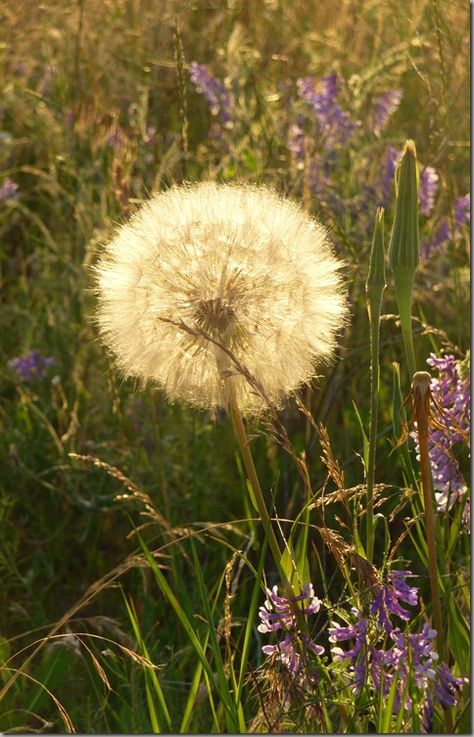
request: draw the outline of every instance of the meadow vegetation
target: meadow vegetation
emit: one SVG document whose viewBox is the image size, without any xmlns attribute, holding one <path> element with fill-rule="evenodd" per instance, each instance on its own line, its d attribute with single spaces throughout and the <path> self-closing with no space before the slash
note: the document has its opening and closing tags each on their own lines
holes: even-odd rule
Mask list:
<svg viewBox="0 0 474 737">
<path fill-rule="evenodd" d="M 312 0 L 192 0 L 6 1 L 0 9 L 0 277 L 2 301 L 0 351 L 0 729 L 5 731 L 109 733 L 178 732 L 470 732 L 470 618 L 469 416 L 469 6 L 448 0 L 342 0 L 337 4 Z M 158 387 L 124 379 L 98 338 L 94 271 L 105 245 L 151 194 L 189 181 L 265 185 L 299 204 L 327 228 L 342 269 L 349 311 L 332 362 L 316 366 L 314 379 L 288 399 L 279 413 L 247 418 L 246 431 L 260 484 L 283 557 L 275 561 L 229 414 L 222 407 L 208 411 L 170 400 Z M 420 230 L 411 309 L 414 351 L 411 356 L 395 287 L 396 255 L 388 252 L 402 179 L 402 153 L 418 169 L 418 213 L 408 223 Z M 426 454 L 413 422 L 424 417 L 412 368 L 431 374 L 423 400 L 429 406 Z M 378 247 L 381 319 L 372 303 L 372 353 L 366 281 Z M 434 511 L 435 559 L 430 544 L 429 497 Z"/>
</svg>

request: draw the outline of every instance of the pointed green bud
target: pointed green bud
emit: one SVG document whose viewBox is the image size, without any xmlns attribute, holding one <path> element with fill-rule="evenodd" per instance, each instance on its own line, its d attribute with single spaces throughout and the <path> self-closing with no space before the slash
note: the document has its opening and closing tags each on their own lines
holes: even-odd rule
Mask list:
<svg viewBox="0 0 474 737">
<path fill-rule="evenodd" d="M 366 282 L 366 292 L 368 299 L 375 301 L 381 297 L 386 286 L 385 272 L 384 235 L 384 208 L 378 208 L 376 212 L 375 222 L 368 275 Z"/>
<path fill-rule="evenodd" d="M 407 140 L 403 154 L 395 175 L 396 201 L 396 210 L 389 250 L 389 259 L 393 271 L 405 269 L 415 272 L 419 261 L 418 193 L 418 173 L 415 143 L 411 140 Z"/>
<path fill-rule="evenodd" d="M 419 260 L 418 194 L 418 174 L 415 143 L 408 139 L 396 175 L 396 210 L 389 250 L 389 259 L 394 277 L 395 288 L 405 349 L 410 377 L 415 373 L 416 367 L 411 320 L 412 295 L 415 273 Z"/>
</svg>

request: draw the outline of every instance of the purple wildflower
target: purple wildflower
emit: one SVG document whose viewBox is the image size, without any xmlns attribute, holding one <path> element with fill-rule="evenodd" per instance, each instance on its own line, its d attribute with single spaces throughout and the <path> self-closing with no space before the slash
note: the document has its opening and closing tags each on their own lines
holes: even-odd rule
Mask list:
<svg viewBox="0 0 474 737">
<path fill-rule="evenodd" d="M 420 173 L 419 190 L 419 200 L 421 212 L 425 217 L 429 217 L 433 209 L 435 199 L 438 189 L 438 182 L 439 178 L 437 172 L 433 167 L 427 166 L 422 169 Z"/>
<path fill-rule="evenodd" d="M 306 143 L 304 130 L 302 126 L 302 122 L 299 118 L 297 122 L 290 126 L 288 134 L 288 146 L 292 160 L 296 162 L 298 168 L 304 168 L 304 164 Z"/>
<path fill-rule="evenodd" d="M 381 97 L 376 100 L 373 118 L 373 131 L 376 136 L 379 136 L 382 131 L 387 125 L 390 119 L 400 104 L 403 94 L 401 90 L 398 89 L 394 90 L 389 90 Z"/>
<path fill-rule="evenodd" d="M 470 414 L 470 400 L 471 394 L 469 370 L 464 367 L 464 362 L 456 361 L 453 355 L 438 357 L 431 353 L 426 363 L 438 371 L 438 378 L 431 379 L 431 390 L 434 400 L 433 412 L 438 425 L 432 429 L 429 440 L 429 450 L 435 493 L 439 511 L 445 511 L 451 508 L 457 500 L 463 497 L 467 489 L 457 461 L 453 456 L 452 449 L 455 444 L 465 441 L 469 448 Z M 469 356 L 464 361 L 469 366 Z"/>
<path fill-rule="evenodd" d="M 262 651 L 269 656 L 274 655 L 286 668 L 291 675 L 300 678 L 304 660 L 302 654 L 309 650 L 318 656 L 324 652 L 324 648 L 315 644 L 307 635 L 301 635 L 301 645 L 293 633 L 287 633 L 283 640 L 274 645 L 267 645 L 262 647 Z"/>
<path fill-rule="evenodd" d="M 341 89 L 341 81 L 337 74 L 333 73 L 323 78 L 320 83 L 318 92 L 316 89 L 314 77 L 307 77 L 297 80 L 298 94 L 305 102 L 311 105 L 313 109 L 326 143 L 330 146 L 338 143 L 346 144 L 352 136 L 357 125 L 349 119 L 349 115 L 340 108 L 336 101 Z"/>
<path fill-rule="evenodd" d="M 446 218 L 441 220 L 436 231 L 422 243 L 420 251 L 422 258 L 426 260 L 436 252 L 441 252 L 445 250 L 447 243 L 461 233 L 462 226 L 470 222 L 470 193 L 464 196 L 457 198 L 454 203 L 454 216 L 453 229 L 451 229 Z"/>
<path fill-rule="evenodd" d="M 440 222 L 435 232 L 422 242 L 420 249 L 421 258 L 424 260 L 428 259 L 433 253 L 445 250 L 447 243 L 451 240 L 452 234 L 447 219 L 443 218 Z"/>
<path fill-rule="evenodd" d="M 385 208 L 390 204 L 393 194 L 393 182 L 397 165 L 401 157 L 401 152 L 389 145 L 383 169 L 384 171 L 382 182 L 382 204 Z"/>
<path fill-rule="evenodd" d="M 350 610 L 356 619 L 355 624 L 343 627 L 336 621 L 331 622 L 331 626 L 329 630 L 329 639 L 330 643 L 344 642 L 348 640 L 354 640 L 354 645 L 348 650 L 344 650 L 338 646 L 330 648 L 335 661 L 349 662 L 353 676 L 353 686 L 352 690 L 356 695 L 360 692 L 366 680 L 367 646 L 367 641 L 368 619 L 363 617 L 361 613 L 354 607 Z"/>
<path fill-rule="evenodd" d="M 468 683 L 468 679 L 463 677 L 459 678 L 453 676 L 446 664 L 443 661 L 436 670 L 434 685 L 434 696 L 436 701 L 444 707 L 451 707 L 456 705 L 457 701 L 457 692 L 461 689 L 464 684 Z"/>
<path fill-rule="evenodd" d="M 308 651 L 319 657 L 325 649 L 312 641 L 309 636 L 298 631 L 295 610 L 307 615 L 316 614 L 319 610 L 322 602 L 314 595 L 314 589 L 311 583 L 307 583 L 303 587 L 301 594 L 290 598 L 279 596 L 277 586 L 266 590 L 267 598 L 260 609 L 259 614 L 261 621 L 257 628 L 260 632 L 265 633 L 283 630 L 285 634 L 284 639 L 273 645 L 264 645 L 261 650 L 267 655 L 274 657 L 281 662 L 292 676 L 296 677 L 302 682 L 308 682 L 308 674 L 303 666 L 305 662 L 305 656 Z"/>
<path fill-rule="evenodd" d="M 302 606 L 298 606 L 298 610 L 305 614 L 312 614 L 318 612 L 322 602 L 315 596 L 312 584 L 310 583 L 304 585 L 301 594 L 290 599 L 278 595 L 278 588 L 276 585 L 271 589 L 266 589 L 267 597 L 264 603 L 264 606 L 260 607 L 259 615 L 262 622 L 257 628 L 260 632 L 265 633 L 275 631 L 284 628 L 296 627 L 296 621 L 294 613 L 295 605 L 302 601 Z M 309 605 L 305 607 L 304 602 L 309 599 Z"/>
<path fill-rule="evenodd" d="M 36 351 L 32 351 L 24 356 L 15 358 L 9 361 L 9 367 L 16 372 L 21 382 L 30 382 L 36 379 L 41 380 L 45 378 L 47 369 L 56 363 L 55 358 L 51 357 L 44 357 Z"/>
<path fill-rule="evenodd" d="M 430 693 L 428 691 L 423 707 L 422 712 L 421 733 L 425 733 L 427 734 L 431 733 L 433 728 L 434 706 L 434 701 Z"/>
<path fill-rule="evenodd" d="M 107 133 L 105 137 L 105 142 L 107 146 L 115 150 L 120 150 L 123 144 L 124 140 L 122 132 L 118 126 L 113 126 Z"/>
<path fill-rule="evenodd" d="M 454 204 L 454 208 L 455 222 L 457 226 L 461 226 L 470 222 L 470 195 L 469 193 L 464 196 L 456 199 Z"/>
<path fill-rule="evenodd" d="M 14 181 L 9 178 L 8 177 L 0 188 L 0 202 L 6 201 L 18 197 L 18 185 Z"/>
<path fill-rule="evenodd" d="M 209 104 L 210 111 L 213 116 L 219 116 L 222 123 L 225 128 L 233 128 L 233 115 L 234 101 L 232 96 L 221 79 L 213 76 L 206 65 L 194 61 L 191 62 L 189 71 L 191 80 L 196 86 L 198 91 L 203 94 Z"/>
<path fill-rule="evenodd" d="M 412 614 L 401 606 L 400 601 L 404 601 L 414 607 L 418 602 L 418 588 L 408 586 L 406 579 L 414 575 L 409 571 L 398 571 L 394 570 L 389 573 L 387 582 L 374 586 L 374 592 L 375 596 L 370 607 L 370 614 L 377 614 L 379 625 L 389 633 L 394 629 L 390 619 L 390 614 L 394 614 L 403 620 L 408 621 Z"/>
</svg>

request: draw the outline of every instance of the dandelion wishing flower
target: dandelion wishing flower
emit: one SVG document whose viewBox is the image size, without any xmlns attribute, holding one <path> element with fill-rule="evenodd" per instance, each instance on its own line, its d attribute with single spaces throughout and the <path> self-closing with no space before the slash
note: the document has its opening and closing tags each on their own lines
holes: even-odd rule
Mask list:
<svg viewBox="0 0 474 737">
<path fill-rule="evenodd" d="M 295 204 L 264 187 L 205 183 L 176 187 L 153 196 L 116 235 L 106 248 L 96 267 L 97 291 L 99 300 L 98 319 L 100 333 L 124 375 L 160 386 L 171 400 L 183 400 L 202 408 L 227 407 L 231 390 L 239 410 L 246 415 L 260 414 L 267 401 L 279 407 L 283 398 L 311 379 L 316 362 L 330 358 L 346 309 L 339 261 L 333 254 L 325 229 Z M 238 367 L 246 367 L 246 376 Z"/>
</svg>

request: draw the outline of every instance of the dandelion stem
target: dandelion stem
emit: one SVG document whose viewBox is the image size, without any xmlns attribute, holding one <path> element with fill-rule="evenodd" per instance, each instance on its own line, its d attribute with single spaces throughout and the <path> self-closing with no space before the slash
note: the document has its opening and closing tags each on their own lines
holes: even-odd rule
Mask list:
<svg viewBox="0 0 474 737">
<path fill-rule="evenodd" d="M 445 647 L 440 595 L 438 583 L 438 574 L 435 537 L 436 533 L 436 522 L 434 509 L 431 472 L 428 443 L 429 420 L 430 410 L 430 387 L 431 377 L 429 373 L 423 371 L 414 373 L 412 385 L 412 392 L 414 412 L 417 425 L 420 460 L 420 466 L 423 495 L 425 523 L 428 553 L 428 565 L 434 618 L 439 652 L 443 655 Z"/>
<path fill-rule="evenodd" d="M 253 492 L 253 497 L 259 514 L 266 533 L 269 545 L 280 575 L 285 589 L 291 591 L 291 587 L 283 570 L 281 563 L 282 553 L 271 524 L 271 519 L 267 509 L 249 445 L 248 439 L 242 417 L 236 402 L 234 393 L 231 387 L 229 405 L 234 429 L 242 455 L 250 484 Z"/>
</svg>

